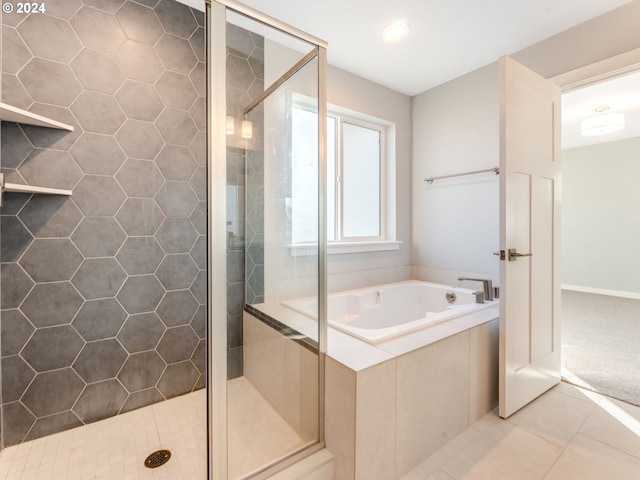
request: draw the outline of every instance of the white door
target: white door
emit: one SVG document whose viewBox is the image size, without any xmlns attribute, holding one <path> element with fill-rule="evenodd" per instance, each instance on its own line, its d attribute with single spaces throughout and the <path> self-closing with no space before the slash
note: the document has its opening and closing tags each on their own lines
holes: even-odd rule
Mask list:
<svg viewBox="0 0 640 480">
<path fill-rule="evenodd" d="M 560 105 L 561 93 L 559 87 L 506 56 L 500 59 L 501 93 L 500 140 L 500 235 L 501 260 L 499 415 L 506 418 L 552 387 L 560 381 L 560 204 Z"/>
</svg>

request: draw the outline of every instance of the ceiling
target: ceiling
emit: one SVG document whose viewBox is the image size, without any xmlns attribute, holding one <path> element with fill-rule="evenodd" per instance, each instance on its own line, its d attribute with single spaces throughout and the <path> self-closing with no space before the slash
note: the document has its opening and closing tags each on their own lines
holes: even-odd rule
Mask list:
<svg viewBox="0 0 640 480">
<path fill-rule="evenodd" d="M 412 96 L 495 61 L 502 55 L 511 54 L 551 36 L 632 1 L 626 0 L 326 0 L 240 0 L 246 5 L 328 42 L 328 62 L 335 66 L 407 95 Z M 563 148 L 567 148 L 640 135 L 640 100 L 638 96 L 640 77 L 635 74 L 563 95 Z M 600 105 L 609 105 L 612 110 L 627 113 L 627 126 L 622 132 L 602 137 L 584 137 L 579 134 L 579 123 Z M 385 25 L 397 19 L 406 19 L 411 29 L 408 38 L 398 44 L 384 44 L 380 33 Z M 203 10 L 204 0 L 178 0 Z"/>
</svg>

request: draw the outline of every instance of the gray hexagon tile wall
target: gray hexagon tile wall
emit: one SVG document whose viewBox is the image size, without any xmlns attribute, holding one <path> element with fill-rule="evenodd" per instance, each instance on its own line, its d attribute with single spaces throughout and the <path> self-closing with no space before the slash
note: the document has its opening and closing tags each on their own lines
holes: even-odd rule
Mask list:
<svg viewBox="0 0 640 480">
<path fill-rule="evenodd" d="M 121 413 L 205 386 L 205 251 L 204 14 L 172 0 L 66 0 L 48 2 L 46 15 L 2 15 L 2 101 L 75 125 L 74 133 L 2 122 L 0 164 L 9 181 L 74 190 L 71 198 L 6 193 L 0 228 L 1 291 L 2 446 L 7 446 Z"/>
</svg>

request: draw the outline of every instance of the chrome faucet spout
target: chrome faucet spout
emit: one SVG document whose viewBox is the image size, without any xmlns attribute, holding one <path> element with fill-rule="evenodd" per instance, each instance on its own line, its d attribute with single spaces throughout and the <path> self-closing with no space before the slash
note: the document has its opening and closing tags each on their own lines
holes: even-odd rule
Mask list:
<svg viewBox="0 0 640 480">
<path fill-rule="evenodd" d="M 475 281 L 483 283 L 483 294 L 484 300 L 480 302 L 476 300 L 478 304 L 479 303 L 484 303 L 484 301 L 494 301 L 494 293 L 492 284 L 492 280 L 488 279 L 484 279 L 463 277 L 459 277 L 458 280 L 461 281 Z"/>
</svg>

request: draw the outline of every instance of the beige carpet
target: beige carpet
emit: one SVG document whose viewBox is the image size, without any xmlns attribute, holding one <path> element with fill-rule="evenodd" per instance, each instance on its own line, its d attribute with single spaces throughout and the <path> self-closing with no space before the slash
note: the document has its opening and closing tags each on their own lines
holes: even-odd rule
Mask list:
<svg viewBox="0 0 640 480">
<path fill-rule="evenodd" d="M 640 406 L 640 300 L 615 297 L 562 290 L 562 375 L 564 381 Z"/>
</svg>

